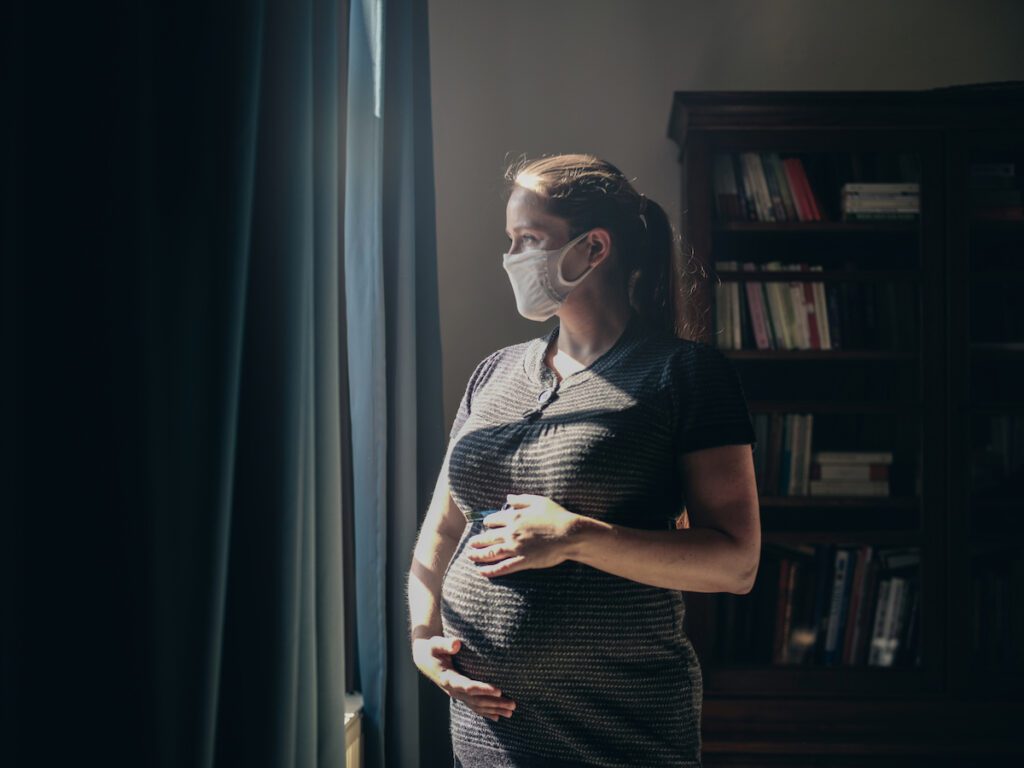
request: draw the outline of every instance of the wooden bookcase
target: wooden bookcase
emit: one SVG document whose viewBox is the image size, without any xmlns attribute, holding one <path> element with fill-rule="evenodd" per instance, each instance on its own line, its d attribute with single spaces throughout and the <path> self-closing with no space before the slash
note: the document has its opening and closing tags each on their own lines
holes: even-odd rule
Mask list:
<svg viewBox="0 0 1024 768">
<path fill-rule="evenodd" d="M 777 600 L 776 570 L 745 596 L 687 593 L 687 626 L 704 670 L 703 736 L 706 765 L 978 765 L 1004 755 L 1024 756 L 1024 737 L 1017 723 L 1024 712 L 1024 597 L 1021 593 L 1024 502 L 1024 221 L 987 219 L 977 205 L 992 172 L 1016 168 L 1009 185 L 1024 185 L 1024 102 L 1020 88 L 1009 86 L 912 92 L 676 92 L 668 134 L 680 146 L 684 239 L 712 279 L 680 311 L 708 326 L 702 340 L 719 345 L 715 306 L 723 284 L 771 281 L 822 283 L 848 304 L 843 321 L 862 309 L 857 297 L 897 295 L 901 314 L 882 318 L 895 304 L 873 303 L 872 321 L 836 349 L 758 349 L 749 327 L 740 348 L 722 349 L 737 365 L 754 419 L 766 422 L 772 414 L 813 414 L 811 450 L 891 450 L 889 497 L 760 494 L 764 556 L 774 547 L 916 548 L 921 562 L 908 572 L 917 589 L 916 648 L 891 666 L 822 661 L 820 655 L 785 664 L 755 645 L 766 636 L 747 637 L 738 628 L 765 625 L 737 625 L 735 617 Z M 763 221 L 723 214 L 716 200 L 716 156 L 766 153 L 806 158 L 823 221 Z M 906 220 L 845 220 L 841 213 L 837 180 L 893 182 L 913 180 L 919 185 L 920 213 Z M 912 178 L 836 176 L 834 168 L 908 168 Z M 771 262 L 820 264 L 821 272 L 760 272 L 761 265 Z M 716 269 L 716 263 L 732 262 L 757 264 L 757 272 Z"/>
</svg>

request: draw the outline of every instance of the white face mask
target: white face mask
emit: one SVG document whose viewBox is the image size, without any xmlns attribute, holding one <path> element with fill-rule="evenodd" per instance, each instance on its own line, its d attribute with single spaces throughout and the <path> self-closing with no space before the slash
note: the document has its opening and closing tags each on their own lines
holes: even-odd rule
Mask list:
<svg viewBox="0 0 1024 768">
<path fill-rule="evenodd" d="M 569 250 L 587 235 L 589 231 L 583 233 L 560 248 L 551 250 L 534 249 L 514 254 L 503 253 L 503 266 L 508 274 L 513 288 L 519 313 L 526 318 L 540 322 L 549 319 L 567 298 L 572 289 L 579 285 L 592 270 L 592 265 L 576 279 L 570 282 L 563 279 L 561 270 L 564 259 Z"/>
</svg>

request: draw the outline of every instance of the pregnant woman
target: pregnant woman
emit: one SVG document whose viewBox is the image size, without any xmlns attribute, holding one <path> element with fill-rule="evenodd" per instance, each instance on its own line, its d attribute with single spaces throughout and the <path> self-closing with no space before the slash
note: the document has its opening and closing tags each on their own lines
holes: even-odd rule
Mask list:
<svg viewBox="0 0 1024 768">
<path fill-rule="evenodd" d="M 517 162 L 509 168 L 506 219 L 509 248 L 502 258 L 521 315 L 539 322 L 557 315 L 560 323 L 543 336 L 496 350 L 475 366 L 460 404 L 430 507 L 419 534 L 409 578 L 412 653 L 418 669 L 449 694 L 454 765 L 466 767 L 701 766 L 702 677 L 699 661 L 683 627 L 683 591 L 748 593 L 755 579 L 760 553 L 760 522 L 752 456 L 755 438 L 743 390 L 732 363 L 711 345 L 678 337 L 671 288 L 678 240 L 662 207 L 638 193 L 617 168 L 593 156 L 573 154 Z M 685 507 L 684 528 L 675 525 Z"/>
</svg>

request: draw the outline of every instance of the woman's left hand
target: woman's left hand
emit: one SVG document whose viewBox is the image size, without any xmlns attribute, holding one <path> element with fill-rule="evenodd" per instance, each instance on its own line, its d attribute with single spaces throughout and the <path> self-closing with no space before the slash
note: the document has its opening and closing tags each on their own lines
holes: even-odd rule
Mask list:
<svg viewBox="0 0 1024 768">
<path fill-rule="evenodd" d="M 569 558 L 573 535 L 583 517 L 569 511 L 548 497 L 530 494 L 509 494 L 507 498 L 509 507 L 483 518 L 484 530 L 469 539 L 468 544 L 476 550 L 467 555 L 473 563 L 484 564 L 477 571 L 485 576 L 505 575 L 520 570 L 554 567 Z"/>
</svg>

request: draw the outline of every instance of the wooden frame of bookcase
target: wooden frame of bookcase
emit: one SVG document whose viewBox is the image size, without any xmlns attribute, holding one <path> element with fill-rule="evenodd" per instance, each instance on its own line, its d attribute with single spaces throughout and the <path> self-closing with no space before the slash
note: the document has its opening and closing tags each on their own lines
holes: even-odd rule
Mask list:
<svg viewBox="0 0 1024 768">
<path fill-rule="evenodd" d="M 968 587 L 956 579 L 967 572 L 963 552 L 955 544 L 966 529 L 967 488 L 964 480 L 966 422 L 956 405 L 965 390 L 965 354 L 950 336 L 964 326 L 963 302 L 952 287 L 964 278 L 967 237 L 964 182 L 952 173 L 967 125 L 983 124 L 1002 111 L 991 99 L 916 92 L 848 93 L 675 93 L 668 134 L 679 145 L 683 184 L 681 232 L 697 258 L 713 276 L 712 247 L 716 234 L 743 232 L 753 237 L 796 236 L 804 232 L 856 238 L 860 232 L 918 231 L 920 300 L 918 370 L 923 483 L 916 531 L 764 532 L 764 540 L 827 541 L 889 545 L 917 543 L 922 549 L 921 667 L 911 668 L 762 666 L 705 668 L 704 748 L 713 765 L 715 755 L 766 754 L 900 755 L 930 761 L 985 754 L 1024 754 L 1016 723 L 1024 710 L 1019 697 L 1011 703 L 967 695 L 979 688 L 969 682 L 962 617 Z M 715 222 L 710 163 L 715 151 L 794 152 L 913 152 L 921 155 L 921 216 L 918 222 Z M 828 361 L 842 359 L 906 359 L 901 352 L 860 350 L 808 351 L 726 350 L 735 360 L 796 359 Z M 697 649 L 713 640 L 713 596 L 687 592 L 687 623 Z M 906 499 L 820 500 L 795 497 L 762 499 L 762 505 L 821 505 L 848 510 L 881 504 L 906 509 Z M 710 284 L 694 305 L 682 308 L 691 322 L 702 313 L 710 319 Z M 795 412 L 808 409 L 803 401 L 788 403 Z M 850 406 L 874 413 L 872 402 Z M 886 280 L 881 270 L 866 277 Z M 752 400 L 752 411 L 764 405 Z"/>
</svg>

